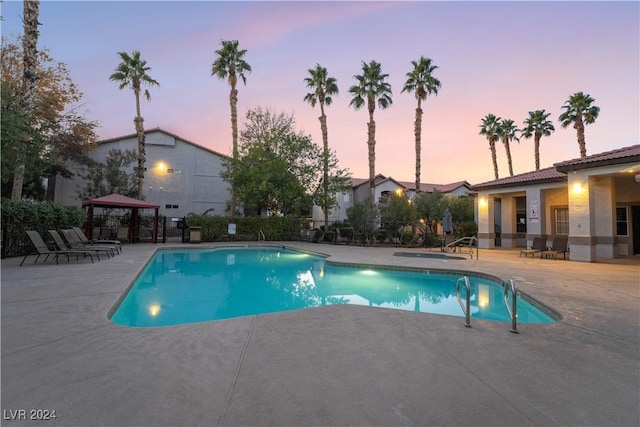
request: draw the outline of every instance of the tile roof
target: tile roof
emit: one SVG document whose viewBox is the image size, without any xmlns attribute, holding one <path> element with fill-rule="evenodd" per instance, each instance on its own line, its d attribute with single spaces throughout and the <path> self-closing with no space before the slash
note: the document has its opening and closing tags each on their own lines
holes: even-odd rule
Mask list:
<svg viewBox="0 0 640 427">
<path fill-rule="evenodd" d="M 421 192 L 428 192 L 439 191 L 443 193 L 449 193 L 463 186 L 469 188 L 472 186 L 466 181 L 459 181 L 454 183 L 444 184 L 420 183 Z M 386 177 L 383 175 L 380 174 L 376 175 L 377 180 L 376 186 L 386 181 L 392 181 L 406 189 L 411 191 L 415 191 L 415 182 L 405 181 L 398 181 L 391 177 Z M 351 183 L 354 188 L 364 184 L 368 184 L 369 180 L 365 178 L 351 178 Z"/>
<path fill-rule="evenodd" d="M 495 188 L 517 186 L 525 184 L 552 182 L 562 182 L 567 180 L 566 175 L 569 171 L 603 166 L 636 162 L 640 162 L 640 145 L 634 145 L 581 158 L 574 159 L 556 163 L 552 167 L 509 177 L 477 184 L 471 187 L 472 191 Z"/>
<path fill-rule="evenodd" d="M 634 145 L 584 157 L 565 161 L 553 164 L 559 172 L 566 172 L 570 171 L 595 167 L 612 165 L 624 163 L 640 162 L 640 145 Z"/>
<path fill-rule="evenodd" d="M 473 185 L 470 189 L 475 191 L 485 189 L 504 187 L 518 186 L 524 184 L 551 182 L 559 182 L 566 181 L 566 175 L 557 171 L 554 166 L 536 171 L 533 171 L 495 180 Z"/>
</svg>

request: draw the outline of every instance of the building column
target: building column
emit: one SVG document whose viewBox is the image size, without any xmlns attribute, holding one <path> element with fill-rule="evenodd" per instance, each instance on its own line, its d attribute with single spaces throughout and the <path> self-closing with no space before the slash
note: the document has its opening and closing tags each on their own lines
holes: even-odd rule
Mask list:
<svg viewBox="0 0 640 427">
<path fill-rule="evenodd" d="M 493 198 L 489 196 L 488 192 L 480 191 L 477 197 L 477 211 L 476 213 L 478 225 L 478 247 L 484 249 L 496 247 L 495 246 L 494 214 L 494 202 Z"/>
<path fill-rule="evenodd" d="M 527 214 L 526 212 L 527 230 L 526 236 L 527 242 L 527 247 L 531 247 L 534 237 L 539 236 L 545 241 L 547 240 L 546 227 L 547 218 L 546 217 L 546 205 L 543 190 L 539 188 L 527 188 L 526 193 L 526 204 Z"/>
<path fill-rule="evenodd" d="M 615 199 L 616 201 L 614 177 L 592 177 L 590 181 L 591 202 L 590 214 L 594 224 L 596 251 L 596 256 L 606 258 L 615 258 L 617 255 L 617 249 L 614 242 L 615 230 Z"/>
<path fill-rule="evenodd" d="M 503 197 L 501 200 L 501 248 L 513 248 L 517 247 L 516 218 L 516 199 L 513 197 Z"/>
<path fill-rule="evenodd" d="M 589 174 L 579 171 L 568 173 L 568 193 L 569 215 L 569 236 L 570 260 L 577 261 L 594 262 L 596 259 L 596 252 L 595 225 L 592 217 L 594 209 L 592 198 L 593 193 L 590 187 Z"/>
</svg>

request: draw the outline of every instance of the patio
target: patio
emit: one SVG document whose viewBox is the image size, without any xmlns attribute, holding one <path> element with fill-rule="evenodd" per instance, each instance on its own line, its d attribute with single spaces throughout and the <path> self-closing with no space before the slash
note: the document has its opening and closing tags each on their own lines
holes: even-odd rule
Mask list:
<svg viewBox="0 0 640 427">
<path fill-rule="evenodd" d="M 42 425 L 42 421 L 14 419 L 19 410 L 55 410 L 57 418 L 46 425 L 78 426 L 309 425 L 627 425 L 639 425 L 640 269 L 637 258 L 617 260 L 615 264 L 520 258 L 518 250 L 481 250 L 479 259 L 447 260 L 392 256 L 398 248 L 363 248 L 286 241 L 286 245 L 329 254 L 333 260 L 356 263 L 472 270 L 515 279 L 519 288 L 560 312 L 564 319 L 551 325 L 518 325 L 519 334 L 511 334 L 507 324 L 472 319 L 472 328 L 465 328 L 463 318 L 354 306 L 337 306 L 156 329 L 118 327 L 107 319 L 107 313 L 156 249 L 170 245 L 127 244 L 122 255 L 93 264 L 87 261 L 19 265 L 20 258 L 2 260 L 2 381 L 3 425 Z"/>
</svg>

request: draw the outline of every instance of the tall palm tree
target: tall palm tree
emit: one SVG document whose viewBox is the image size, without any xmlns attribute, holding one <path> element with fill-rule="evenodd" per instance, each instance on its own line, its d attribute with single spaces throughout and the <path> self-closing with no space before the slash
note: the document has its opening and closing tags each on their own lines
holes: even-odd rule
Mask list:
<svg viewBox="0 0 640 427">
<path fill-rule="evenodd" d="M 313 107 L 319 103 L 321 114 L 319 118 L 320 122 L 323 142 L 323 190 L 325 195 L 327 195 L 329 187 L 328 164 L 329 158 L 328 137 L 328 133 L 326 117 L 324 109 L 325 105 L 329 106 L 332 102 L 332 95 L 336 95 L 339 91 L 336 79 L 328 76 L 327 69 L 316 63 L 316 68 L 308 70 L 309 76 L 304 79 L 307 88 L 313 90 L 305 95 L 304 100 L 309 103 Z M 324 205 L 325 229 L 328 225 L 329 209 Z"/>
<path fill-rule="evenodd" d="M 239 40 L 221 40 L 222 48 L 215 51 L 216 57 L 212 65 L 212 75 L 216 76 L 220 79 L 226 79 L 231 87 L 229 99 L 231 112 L 232 140 L 232 147 L 233 165 L 238 161 L 238 127 L 237 112 L 238 92 L 237 88 L 238 76 L 246 86 L 246 74 L 252 71 L 251 67 L 244 59 L 247 50 L 238 50 Z M 232 185 L 232 191 L 230 209 L 231 215 L 235 215 L 237 200 L 237 196 L 235 190 Z"/>
<path fill-rule="evenodd" d="M 501 120 L 498 126 L 498 135 L 502 140 L 507 155 L 508 165 L 510 176 L 513 176 L 512 158 L 510 151 L 510 141 L 515 140 L 519 142 L 519 138 L 516 137 L 516 132 L 520 130 L 515 126 L 515 122 L 509 119 Z"/>
<path fill-rule="evenodd" d="M 600 108 L 592 104 L 596 100 L 589 95 L 582 92 L 577 92 L 570 96 L 563 107 L 565 110 L 559 117 L 560 124 L 564 128 L 572 124 L 576 130 L 580 153 L 581 157 L 586 157 L 586 147 L 584 129 L 584 125 L 594 123 L 599 114 Z"/>
<path fill-rule="evenodd" d="M 145 154 L 145 137 L 143 124 L 144 120 L 141 115 L 140 100 L 141 86 L 144 84 L 150 86 L 159 86 L 159 83 L 147 74 L 150 69 L 146 61 L 141 59 L 139 51 L 134 50 L 131 55 L 125 52 L 118 53 L 122 61 L 118 66 L 113 74 L 108 78 L 113 81 L 119 83 L 119 89 L 121 90 L 127 87 L 131 88 L 134 92 L 136 105 L 136 115 L 134 121 L 138 142 L 137 190 L 138 199 L 143 199 L 143 190 L 144 172 L 146 159 Z M 150 101 L 150 94 L 147 88 L 144 93 L 147 100 Z"/>
<path fill-rule="evenodd" d="M 21 107 L 24 113 L 28 118 L 32 116 L 36 86 L 38 61 L 37 49 L 39 17 L 39 0 L 24 0 L 23 5 L 24 10 L 23 23 L 24 32 L 23 41 L 23 70 Z M 31 138 L 28 132 L 24 132 L 21 138 L 23 143 L 19 155 L 13 178 L 11 199 L 18 200 L 22 198 L 22 194 L 26 164 L 26 155 L 27 147 L 31 142 Z"/>
<path fill-rule="evenodd" d="M 542 136 L 550 136 L 555 129 L 551 121 L 546 118 L 552 113 L 546 113 L 544 109 L 542 110 L 530 111 L 528 118 L 524 120 L 524 127 L 522 130 L 522 137 L 529 139 L 533 136 L 534 140 L 535 164 L 536 171 L 540 169 L 540 158 L 539 151 L 540 141 Z"/>
<path fill-rule="evenodd" d="M 421 102 L 426 100 L 427 96 L 433 94 L 437 95 L 441 85 L 440 81 L 431 74 L 439 67 L 432 64 L 432 59 L 421 56 L 418 61 L 411 61 L 413 69 L 406 74 L 407 79 L 401 92 L 415 92 L 415 97 L 417 101 L 417 106 L 415 116 L 414 130 L 415 140 L 416 166 L 415 182 L 416 190 L 416 194 L 420 194 L 421 151 L 421 135 L 422 131 L 421 127 L 423 111 L 421 107 Z"/>
<path fill-rule="evenodd" d="M 369 172 L 370 196 L 371 203 L 375 203 L 375 127 L 374 114 L 376 102 L 381 109 L 387 109 L 392 103 L 392 94 L 391 85 L 385 81 L 389 74 L 382 74 L 381 64 L 373 60 L 368 63 L 362 62 L 362 74 L 353 76 L 357 80 L 357 84 L 352 86 L 348 91 L 353 95 L 349 105 L 358 110 L 366 103 L 369 112 L 368 133 L 368 150 Z"/>
<path fill-rule="evenodd" d="M 480 126 L 481 129 L 479 134 L 484 135 L 487 139 L 489 143 L 492 156 L 494 170 L 495 180 L 499 179 L 498 170 L 497 157 L 495 143 L 499 138 L 498 133 L 498 129 L 501 119 L 492 114 L 489 114 L 482 119 L 482 123 Z"/>
</svg>

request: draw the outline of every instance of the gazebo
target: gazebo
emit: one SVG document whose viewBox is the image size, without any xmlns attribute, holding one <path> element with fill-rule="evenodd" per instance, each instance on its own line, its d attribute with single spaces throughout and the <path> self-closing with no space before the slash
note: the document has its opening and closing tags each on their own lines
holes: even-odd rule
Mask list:
<svg viewBox="0 0 640 427">
<path fill-rule="evenodd" d="M 109 195 L 82 202 L 83 208 L 87 208 L 88 221 L 88 225 L 87 235 L 92 238 L 93 227 L 90 226 L 93 221 L 94 208 L 109 208 L 132 209 L 131 219 L 130 217 L 128 236 L 135 237 L 135 232 L 138 228 L 138 213 L 139 209 L 154 209 L 154 214 L 152 238 L 152 243 L 157 243 L 157 234 L 159 206 L 143 201 L 116 194 Z"/>
</svg>

